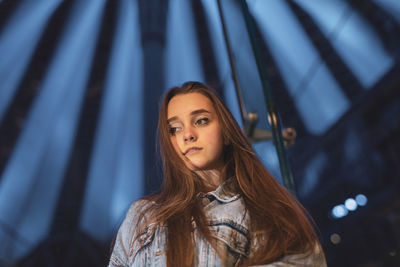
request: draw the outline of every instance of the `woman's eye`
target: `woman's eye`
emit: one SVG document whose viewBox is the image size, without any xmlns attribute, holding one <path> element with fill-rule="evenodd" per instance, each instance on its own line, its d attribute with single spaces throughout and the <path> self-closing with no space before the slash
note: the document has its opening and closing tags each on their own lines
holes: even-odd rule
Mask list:
<svg viewBox="0 0 400 267">
<path fill-rule="evenodd" d="M 173 135 L 176 133 L 176 127 L 171 127 L 169 128 L 169 132 L 172 136 Z"/>
<path fill-rule="evenodd" d="M 208 123 L 209 121 L 209 119 L 207 118 L 200 118 L 202 119 L 198 119 L 195 123 L 197 125 L 203 125 Z"/>
<path fill-rule="evenodd" d="M 169 132 L 171 135 L 177 134 L 176 133 L 178 130 L 179 132 L 179 127 L 170 127 Z"/>
</svg>

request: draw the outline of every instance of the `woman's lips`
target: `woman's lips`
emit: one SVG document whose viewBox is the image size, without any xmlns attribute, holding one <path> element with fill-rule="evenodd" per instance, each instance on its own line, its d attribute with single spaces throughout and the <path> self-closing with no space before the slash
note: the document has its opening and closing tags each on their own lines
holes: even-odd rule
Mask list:
<svg viewBox="0 0 400 267">
<path fill-rule="evenodd" d="M 197 153 L 199 151 L 203 149 L 198 147 L 197 147 L 193 147 L 188 149 L 184 152 L 185 157 L 186 156 Z"/>
</svg>

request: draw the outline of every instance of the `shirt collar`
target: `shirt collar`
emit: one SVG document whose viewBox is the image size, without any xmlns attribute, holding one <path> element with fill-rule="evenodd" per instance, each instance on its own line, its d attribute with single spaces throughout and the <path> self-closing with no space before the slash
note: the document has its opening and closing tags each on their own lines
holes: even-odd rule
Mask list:
<svg viewBox="0 0 400 267">
<path fill-rule="evenodd" d="M 215 190 L 204 194 L 204 196 L 211 196 L 215 197 L 218 201 L 225 203 L 228 203 L 233 201 L 239 198 L 240 194 L 239 193 L 235 193 L 232 189 L 232 183 L 234 178 L 232 177 L 230 178 L 229 178 L 225 181 Z"/>
</svg>

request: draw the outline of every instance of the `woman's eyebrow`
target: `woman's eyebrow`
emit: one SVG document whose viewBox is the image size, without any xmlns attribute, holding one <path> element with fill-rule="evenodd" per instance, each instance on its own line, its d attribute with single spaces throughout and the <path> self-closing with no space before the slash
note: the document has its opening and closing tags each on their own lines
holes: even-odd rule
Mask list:
<svg viewBox="0 0 400 267">
<path fill-rule="evenodd" d="M 210 113 L 208 114 L 212 113 L 204 109 L 199 109 L 194 111 L 193 111 L 189 114 L 194 115 L 202 113 Z"/>
<path fill-rule="evenodd" d="M 169 123 L 173 121 L 178 120 L 178 118 L 179 117 L 175 116 L 170 118 L 167 120 L 167 123 Z"/>
<path fill-rule="evenodd" d="M 190 115 L 195 115 L 203 113 L 206 113 L 211 114 L 211 112 L 205 109 L 197 109 L 199 110 L 195 110 L 190 113 Z M 178 116 L 174 116 L 170 118 L 166 121 L 169 123 L 171 123 L 173 121 L 178 120 Z"/>
</svg>

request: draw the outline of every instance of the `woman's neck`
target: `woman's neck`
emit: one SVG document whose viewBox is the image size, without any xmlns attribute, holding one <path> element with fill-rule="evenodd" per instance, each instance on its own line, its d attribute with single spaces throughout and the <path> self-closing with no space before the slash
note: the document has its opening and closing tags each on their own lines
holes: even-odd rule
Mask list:
<svg viewBox="0 0 400 267">
<path fill-rule="evenodd" d="M 212 169 L 214 170 L 207 170 L 195 171 L 195 173 L 201 177 L 204 181 L 206 186 L 210 188 L 211 190 L 215 190 L 223 181 L 223 178 L 220 171 L 216 169 Z"/>
</svg>

